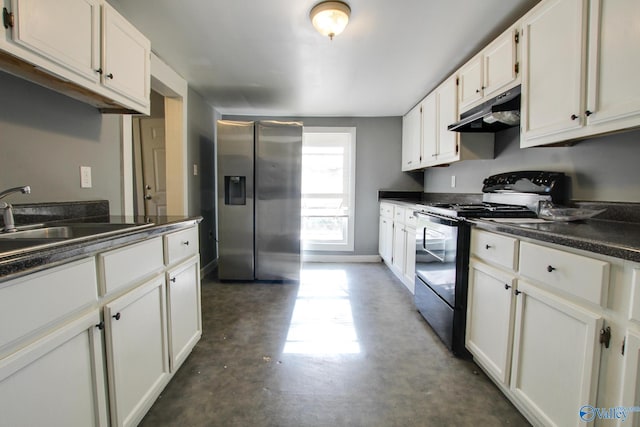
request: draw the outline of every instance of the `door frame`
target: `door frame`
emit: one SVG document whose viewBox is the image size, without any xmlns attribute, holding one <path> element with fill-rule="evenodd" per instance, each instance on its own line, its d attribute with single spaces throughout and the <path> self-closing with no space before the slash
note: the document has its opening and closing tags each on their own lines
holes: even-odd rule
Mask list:
<svg viewBox="0 0 640 427">
<path fill-rule="evenodd" d="M 166 184 L 167 196 L 167 215 L 186 216 L 188 203 L 187 180 L 187 129 L 188 83 L 152 52 L 151 57 L 151 88 L 155 91 L 164 96 L 167 180 Z M 122 181 L 122 215 L 133 216 L 135 203 L 134 197 L 132 115 L 122 115 L 121 155 Z"/>
</svg>

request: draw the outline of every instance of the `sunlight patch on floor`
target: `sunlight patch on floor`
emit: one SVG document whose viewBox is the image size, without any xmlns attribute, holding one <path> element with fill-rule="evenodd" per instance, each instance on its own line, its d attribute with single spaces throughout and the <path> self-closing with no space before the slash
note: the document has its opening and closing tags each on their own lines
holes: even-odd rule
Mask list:
<svg viewBox="0 0 640 427">
<path fill-rule="evenodd" d="M 284 349 L 284 354 L 293 354 L 316 355 L 320 356 L 346 354 L 357 354 L 361 351 L 354 323 L 348 287 L 348 281 L 346 271 L 341 269 L 329 270 L 320 270 L 304 269 L 301 273 L 300 287 L 294 308 Z"/>
</svg>

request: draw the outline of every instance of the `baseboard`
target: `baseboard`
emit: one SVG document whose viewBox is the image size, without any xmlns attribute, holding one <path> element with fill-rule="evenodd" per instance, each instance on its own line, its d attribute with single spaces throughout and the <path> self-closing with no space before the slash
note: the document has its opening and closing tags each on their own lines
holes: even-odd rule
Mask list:
<svg viewBox="0 0 640 427">
<path fill-rule="evenodd" d="M 321 263 L 377 263 L 381 261 L 380 255 L 346 255 L 302 254 L 302 262 Z"/>
<path fill-rule="evenodd" d="M 216 257 L 216 259 L 212 261 L 201 269 L 200 272 L 201 277 L 204 277 L 213 271 L 218 267 L 218 260 Z"/>
</svg>

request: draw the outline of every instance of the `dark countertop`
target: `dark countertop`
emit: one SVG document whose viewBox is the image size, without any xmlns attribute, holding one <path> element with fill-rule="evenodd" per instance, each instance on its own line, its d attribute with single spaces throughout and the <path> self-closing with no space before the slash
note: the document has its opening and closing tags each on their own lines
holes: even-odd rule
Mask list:
<svg viewBox="0 0 640 427">
<path fill-rule="evenodd" d="M 0 240 L 0 283 L 5 281 L 74 260 L 94 255 L 99 252 L 140 241 L 162 234 L 197 224 L 203 220 L 201 216 L 191 217 L 165 216 L 159 217 L 138 217 L 108 216 L 102 218 L 98 221 L 90 219 L 72 221 L 68 219 L 63 222 L 95 222 L 119 224 L 137 224 L 138 226 L 117 232 L 112 232 L 107 235 L 100 235 L 84 237 L 75 239 L 52 239 L 50 244 L 31 246 L 26 246 L 10 239 L 5 241 Z M 53 226 L 59 225 L 60 221 L 48 223 Z"/>
<path fill-rule="evenodd" d="M 640 262 L 640 224 L 636 223 L 594 219 L 571 222 L 560 222 L 526 223 L 511 224 L 482 219 L 468 219 L 469 222 L 482 229 L 510 234 L 592 252 L 635 262 Z"/>
</svg>

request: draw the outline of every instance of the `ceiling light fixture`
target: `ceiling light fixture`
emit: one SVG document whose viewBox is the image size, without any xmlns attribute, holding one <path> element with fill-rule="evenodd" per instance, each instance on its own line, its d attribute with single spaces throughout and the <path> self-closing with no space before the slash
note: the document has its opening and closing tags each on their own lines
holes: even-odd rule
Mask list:
<svg viewBox="0 0 640 427">
<path fill-rule="evenodd" d="M 324 1 L 313 7 L 310 13 L 310 17 L 313 25 L 320 34 L 327 36 L 332 40 L 334 36 L 338 35 L 344 30 L 348 23 L 351 11 L 350 7 L 345 3 L 341 1 Z"/>
</svg>

